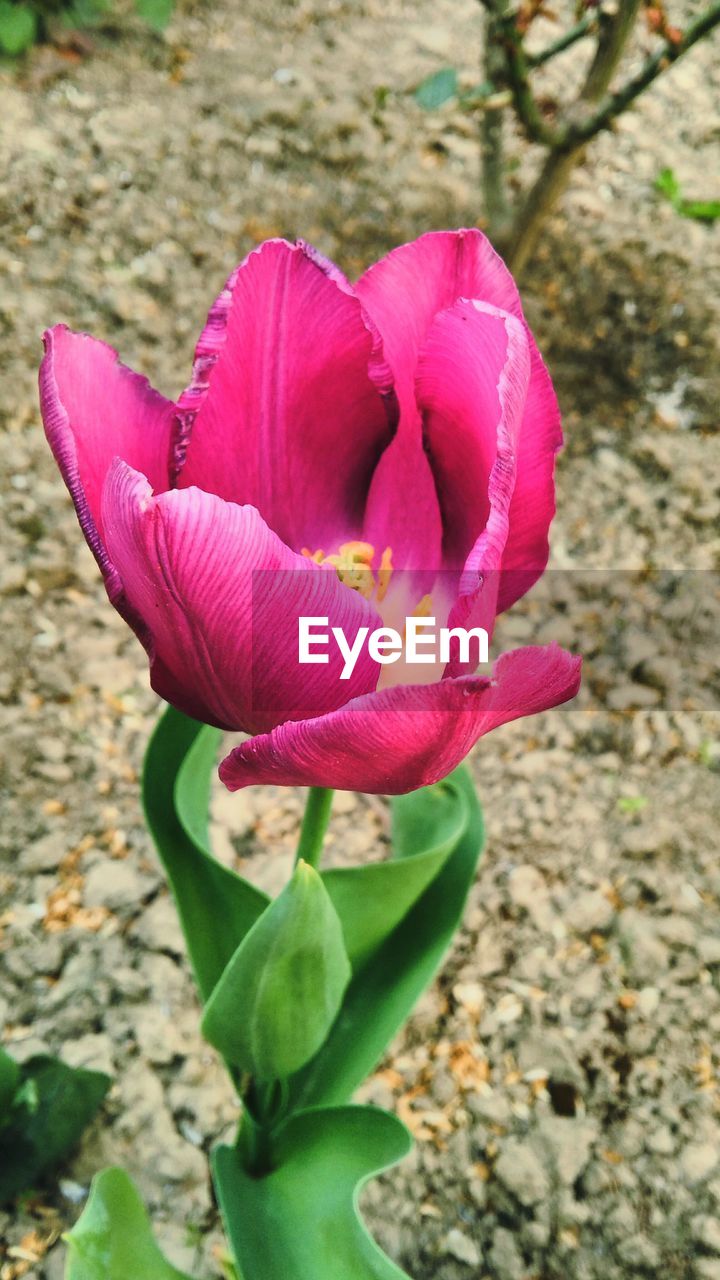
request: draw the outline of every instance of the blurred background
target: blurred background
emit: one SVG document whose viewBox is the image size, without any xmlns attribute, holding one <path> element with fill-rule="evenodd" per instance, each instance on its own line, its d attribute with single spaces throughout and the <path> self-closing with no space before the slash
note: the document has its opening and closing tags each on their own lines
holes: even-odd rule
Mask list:
<svg viewBox="0 0 720 1280">
<path fill-rule="evenodd" d="M 559 462 L 551 587 L 502 625 L 499 644 L 553 638 L 588 655 L 584 688 L 576 704 L 502 729 L 480 744 L 473 762 L 487 819 L 488 844 L 460 938 L 442 976 L 363 1095 L 397 1111 L 417 1136 L 414 1155 L 364 1193 L 368 1220 L 385 1248 L 417 1280 L 627 1280 L 635 1275 L 720 1280 L 720 860 L 718 856 L 720 729 L 716 667 L 720 490 L 717 425 L 720 223 L 684 216 L 656 183 L 666 169 L 689 200 L 717 201 L 720 80 L 717 36 L 696 47 L 592 146 L 545 230 L 521 281 L 526 310 L 559 392 L 568 445 Z M 416 99 L 419 85 L 448 67 L 468 89 L 480 78 L 482 16 L 475 0 L 259 0 L 182 3 L 160 15 L 120 4 L 69 27 L 50 19 L 42 41 L 0 65 L 0 366 L 0 568 L 4 653 L 0 677 L 0 1031 L 17 1059 L 48 1048 L 71 1063 L 110 1071 L 117 1085 L 74 1160 L 37 1192 L 0 1211 L 0 1280 L 62 1277 L 61 1232 L 78 1214 L 94 1171 L 116 1162 L 137 1178 L 167 1254 L 198 1277 L 223 1276 L 223 1247 L 203 1153 L 226 1131 L 235 1111 L 225 1080 L 197 1031 L 197 1011 L 174 915 L 140 815 L 136 775 L 156 709 L 140 648 L 110 608 L 39 427 L 36 384 L 42 328 L 58 321 L 95 333 L 173 398 L 188 380 L 194 343 L 222 281 L 239 259 L 267 236 L 305 237 L 354 277 L 385 251 L 432 228 L 482 225 L 478 116 L 456 96 L 429 111 Z M 217 852 L 272 889 L 283 880 L 301 807 L 301 793 L 267 790 L 215 797 Z M 339 795 L 329 850 L 338 861 L 376 855 L 388 836 L 385 805 Z M 510 184 L 529 183 L 538 153 L 508 127 Z M 577 71 L 575 52 L 545 69 L 537 84 L 551 105 Z M 681 26 L 698 7 L 677 1 L 672 16 Z M 628 58 L 637 65 L 648 38 L 642 28 Z M 539 33 L 551 41 L 558 25 L 546 14 Z"/>
</svg>

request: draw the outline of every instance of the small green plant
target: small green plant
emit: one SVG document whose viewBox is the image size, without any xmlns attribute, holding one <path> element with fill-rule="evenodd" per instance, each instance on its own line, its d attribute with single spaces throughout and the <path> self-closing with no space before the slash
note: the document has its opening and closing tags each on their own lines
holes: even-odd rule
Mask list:
<svg viewBox="0 0 720 1280">
<path fill-rule="evenodd" d="M 16 56 L 34 43 L 38 35 L 38 16 L 35 10 L 26 4 L 20 3 L 16 4 L 11 0 L 0 0 L 0 50 L 10 56 Z"/>
<path fill-rule="evenodd" d="M 19 56 L 35 43 L 48 38 L 49 23 L 53 18 L 70 28 L 87 28 L 96 25 L 110 9 L 112 0 L 0 0 L 0 53 L 12 57 Z M 135 8 L 138 15 L 155 31 L 162 31 L 167 25 L 172 15 L 174 0 L 135 0 Z"/>
<path fill-rule="evenodd" d="M 103 1100 L 110 1086 L 110 1079 L 102 1073 L 71 1067 L 51 1056 L 37 1055 L 20 1065 L 0 1046 L 0 1208 L 21 1192 L 33 1188 L 41 1177 L 70 1153 Z"/>
<path fill-rule="evenodd" d="M 657 191 L 669 201 L 677 213 L 684 217 L 708 223 L 712 223 L 720 218 L 720 200 L 693 200 L 683 197 L 679 181 L 672 168 L 664 168 L 657 177 L 654 184 Z"/>
<path fill-rule="evenodd" d="M 704 739 L 699 748 L 698 757 L 701 764 L 710 769 L 716 771 L 720 771 L 720 741 L 709 739 Z"/>
<path fill-rule="evenodd" d="M 642 812 L 647 807 L 648 801 L 647 797 L 640 795 L 624 795 L 619 798 L 617 802 L 617 807 L 620 812 L 625 814 L 632 815 Z"/>
</svg>

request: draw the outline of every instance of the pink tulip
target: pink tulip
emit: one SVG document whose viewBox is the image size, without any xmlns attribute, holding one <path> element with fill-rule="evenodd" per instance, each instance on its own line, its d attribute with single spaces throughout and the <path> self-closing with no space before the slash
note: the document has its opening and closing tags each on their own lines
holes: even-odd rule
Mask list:
<svg viewBox="0 0 720 1280">
<path fill-rule="evenodd" d="M 526 323 L 513 279 L 480 231 L 431 233 L 390 253 L 352 286 L 334 266 L 302 242 L 267 241 L 234 271 L 212 309 L 197 348 L 191 384 L 173 404 L 120 362 L 110 346 L 60 325 L 46 333 L 40 385 L 44 427 L 114 605 L 136 632 L 149 654 L 153 689 L 199 721 L 253 734 L 221 764 L 221 776 L 231 790 L 257 782 L 315 785 L 389 793 L 405 792 L 445 777 L 484 733 L 507 721 L 557 705 L 578 692 L 580 661 L 555 646 L 523 648 L 498 659 L 491 678 L 479 677 L 453 660 L 433 683 L 377 687 L 381 669 L 365 649 L 348 680 L 339 679 L 343 659 L 330 648 L 327 665 L 298 666 L 297 621 L 302 616 L 325 616 L 352 641 L 360 627 L 378 628 L 393 606 L 431 596 L 439 624 L 487 626 L 540 576 L 546 564 L 554 500 L 553 467 L 562 436 L 553 386 Z"/>
</svg>

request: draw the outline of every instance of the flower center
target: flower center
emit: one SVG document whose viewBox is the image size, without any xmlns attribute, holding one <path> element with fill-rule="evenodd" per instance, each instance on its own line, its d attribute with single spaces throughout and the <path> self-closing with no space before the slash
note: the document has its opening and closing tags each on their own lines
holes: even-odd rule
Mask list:
<svg viewBox="0 0 720 1280">
<path fill-rule="evenodd" d="M 307 548 L 302 548 L 302 554 L 320 565 L 329 564 L 335 568 L 338 577 L 342 583 L 369 600 L 373 598 L 379 604 L 385 598 L 393 571 L 391 547 L 387 547 L 382 554 L 378 569 L 373 572 L 373 562 L 375 558 L 375 548 L 369 543 L 356 540 L 341 544 L 336 554 L 327 555 L 321 550 L 312 552 Z"/>
<path fill-rule="evenodd" d="M 375 569 L 376 551 L 370 543 L 355 540 L 341 544 L 336 553 L 327 555 L 321 548 L 313 552 L 304 547 L 301 554 L 321 566 L 332 566 L 341 582 L 375 605 L 385 628 L 396 632 L 406 642 L 408 618 L 433 618 L 437 607 L 443 609 L 443 601 L 426 593 L 418 600 L 413 591 L 412 575 L 397 572 L 391 585 L 394 573 L 392 548 L 386 546 Z M 397 663 L 382 665 L 377 686 L 378 690 L 398 684 L 423 684 L 433 682 L 439 678 L 437 665 L 429 658 L 424 665 L 408 664 L 404 658 Z M 444 617 L 449 607 L 446 603 Z"/>
</svg>

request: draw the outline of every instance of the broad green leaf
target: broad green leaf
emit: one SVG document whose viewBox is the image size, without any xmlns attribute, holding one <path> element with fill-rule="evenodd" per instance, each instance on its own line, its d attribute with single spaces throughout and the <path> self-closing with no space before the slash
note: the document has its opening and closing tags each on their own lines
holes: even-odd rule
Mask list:
<svg viewBox="0 0 720 1280">
<path fill-rule="evenodd" d="M 136 11 L 155 31 L 162 31 L 167 26 L 172 16 L 174 5 L 174 0 L 135 0 Z"/>
<path fill-rule="evenodd" d="M 104 1074 L 68 1066 L 52 1057 L 39 1054 L 19 1067 L 19 1085 L 0 1133 L 0 1206 L 19 1192 L 31 1188 L 44 1173 L 63 1160 L 73 1149 L 107 1093 L 111 1080 Z"/>
<path fill-rule="evenodd" d="M 322 873 L 322 878 L 341 921 L 348 954 L 355 972 L 399 924 L 438 873 L 462 835 L 466 815 L 464 807 L 456 802 L 453 790 L 440 784 L 396 801 L 394 811 L 394 855 L 391 860 L 358 867 L 332 869 Z"/>
<path fill-rule="evenodd" d="M 291 1098 L 295 1108 L 344 1104 L 381 1058 L 382 1053 L 435 973 L 459 923 L 483 843 L 483 822 L 473 784 L 467 770 L 462 766 L 441 783 L 396 799 L 393 803 L 394 829 L 399 851 L 406 858 L 414 841 L 421 841 L 423 829 L 432 841 L 432 814 L 437 812 L 433 793 L 439 788 L 463 817 L 453 850 L 415 905 L 354 976 L 346 992 L 341 1011 L 320 1053 L 291 1081 Z"/>
<path fill-rule="evenodd" d="M 188 1276 L 171 1265 L 161 1252 L 154 1238 L 147 1213 L 130 1178 L 120 1168 L 108 1168 L 94 1177 L 88 1200 L 81 1216 L 73 1228 L 65 1237 L 68 1247 L 65 1280 L 189 1280 Z"/>
<path fill-rule="evenodd" d="M 414 95 L 416 100 L 421 107 L 427 110 L 435 110 L 458 95 L 458 79 L 457 70 L 450 68 L 444 68 L 423 80 L 417 88 Z"/>
<path fill-rule="evenodd" d="M 171 884 L 201 996 L 207 1000 L 241 941 L 270 901 L 267 896 L 213 857 L 207 839 L 207 817 L 211 780 L 215 766 L 220 732 L 197 722 L 168 707 L 158 724 L 147 748 L 143 776 L 143 799 L 148 826 Z"/>
<path fill-rule="evenodd" d="M 20 1085 L 20 1069 L 14 1059 L 0 1046 L 0 1130 L 9 1118 L 10 1107 Z"/>
<path fill-rule="evenodd" d="M 238 1148 L 219 1147 L 213 1155 L 213 1175 L 224 1221 L 243 1280 L 408 1280 L 407 1276 L 376 1246 L 357 1210 L 359 1190 L 369 1177 L 401 1159 L 412 1145 L 406 1129 L 395 1117 L 372 1107 L 351 1106 L 334 1109 L 304 1112 L 293 1117 L 277 1140 L 274 1171 L 262 1177 L 252 1177 L 244 1170 Z"/>
<path fill-rule="evenodd" d="M 288 884 L 245 936 L 209 999 L 202 1024 L 203 1034 L 233 1065 L 261 1080 L 284 1079 L 299 1070 L 319 1049 L 337 1015 L 351 974 L 340 921 L 318 872 L 302 861 Z"/>
<path fill-rule="evenodd" d="M 0 49 L 11 56 L 16 56 L 32 45 L 37 36 L 37 17 L 34 11 L 28 5 L 13 3 L 8 0 L 0 0 Z"/>
</svg>

